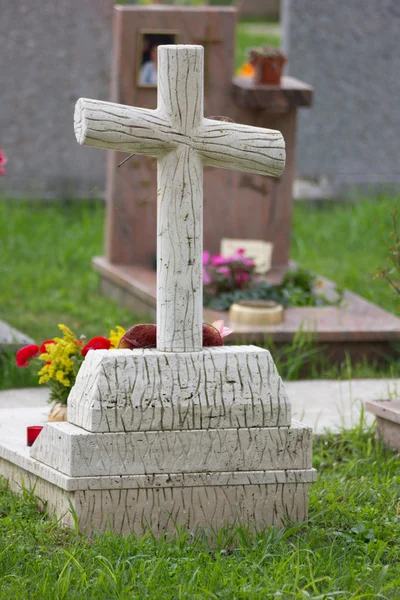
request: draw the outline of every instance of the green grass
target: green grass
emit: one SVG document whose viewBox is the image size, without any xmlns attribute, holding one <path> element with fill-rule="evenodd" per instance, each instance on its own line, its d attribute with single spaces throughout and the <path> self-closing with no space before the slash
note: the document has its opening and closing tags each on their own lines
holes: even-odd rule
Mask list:
<svg viewBox="0 0 400 600">
<path fill-rule="evenodd" d="M 42 341 L 58 334 L 57 323 L 65 323 L 79 334 L 90 336 L 108 334 L 109 330 L 117 324 L 124 326 L 134 324 L 135 320 L 130 312 L 119 307 L 117 303 L 99 294 L 98 279 L 91 267 L 91 257 L 102 253 L 103 240 L 104 206 L 95 203 L 67 204 L 0 202 L 0 317 L 38 341 Z"/>
<path fill-rule="evenodd" d="M 378 198 L 371 200 L 366 199 L 355 203 L 339 203 L 331 202 L 319 207 L 305 203 L 296 203 L 293 215 L 292 258 L 302 265 L 319 274 L 327 277 L 393 313 L 400 315 L 400 299 L 385 281 L 374 279 L 380 268 L 389 263 L 387 246 L 390 242 L 389 234 L 392 229 L 391 213 L 392 207 L 399 205 L 399 198 Z"/>
<path fill-rule="evenodd" d="M 400 595 L 400 457 L 385 450 L 375 442 L 373 433 L 356 430 L 337 436 L 329 435 L 319 438 L 314 445 L 314 465 L 318 470 L 318 482 L 312 486 L 308 525 L 290 524 L 279 533 L 271 529 L 253 536 L 242 527 L 236 533 L 235 543 L 229 542 L 230 531 L 216 534 L 210 543 L 200 537 L 178 532 L 174 539 L 154 539 L 150 534 L 138 540 L 132 536 L 124 538 L 108 533 L 100 534 L 91 539 L 61 528 L 51 519 L 37 511 L 32 495 L 27 493 L 21 498 L 10 493 L 3 484 L 0 488 L 0 599 L 58 600 L 63 598 L 74 599 L 191 599 L 263 600 L 271 598 L 328 600 L 335 599 L 398 599 Z"/>
</svg>

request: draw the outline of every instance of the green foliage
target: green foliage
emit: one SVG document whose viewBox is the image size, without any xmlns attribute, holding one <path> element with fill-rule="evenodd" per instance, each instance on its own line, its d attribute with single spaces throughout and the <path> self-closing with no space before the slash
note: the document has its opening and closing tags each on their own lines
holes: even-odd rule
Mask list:
<svg viewBox="0 0 400 600">
<path fill-rule="evenodd" d="M 98 203 L 58 203 L 24 202 L 0 200 L 0 318 L 40 342 L 59 334 L 57 324 L 62 323 L 90 338 L 97 335 L 108 336 L 109 331 L 118 324 L 127 328 L 138 322 L 129 311 L 120 307 L 118 303 L 100 294 L 98 278 L 91 266 L 92 256 L 102 255 L 104 220 L 104 207 Z"/>
<path fill-rule="evenodd" d="M 311 487 L 308 524 L 288 523 L 279 533 L 272 528 L 256 534 L 244 526 L 218 531 L 205 531 L 192 534 L 178 529 L 173 537 L 157 539 L 148 534 L 138 540 L 133 536 L 121 537 L 108 532 L 87 538 L 74 531 L 61 528 L 44 513 L 37 510 L 33 494 L 23 491 L 22 497 L 13 496 L 4 483 L 0 485 L 0 599 L 58 600 L 62 598 L 120 600 L 147 598 L 164 600 L 209 598 L 262 600 L 271 598 L 328 600 L 395 599 L 400 598 L 400 457 L 385 450 L 374 438 L 374 430 L 362 431 L 361 422 L 359 428 L 339 435 L 326 434 L 314 440 L 314 465 L 318 470 L 318 482 Z"/>
<path fill-rule="evenodd" d="M 393 241 L 392 245 L 388 246 L 388 258 L 392 264 L 391 266 L 380 269 L 377 276 L 387 281 L 396 294 L 400 294 L 400 227 L 398 221 L 398 210 L 395 206 L 392 211 L 392 219 L 393 229 L 389 234 Z"/>
<path fill-rule="evenodd" d="M 273 285 L 263 281 L 258 282 L 245 289 L 240 289 L 230 292 L 224 292 L 216 296 L 205 293 L 204 298 L 204 305 L 210 309 L 226 311 L 234 303 L 243 300 L 270 300 L 281 304 L 285 307 L 326 306 L 333 303 L 322 294 L 319 294 L 314 291 L 316 280 L 315 276 L 309 271 L 303 268 L 299 267 L 287 271 L 280 285 Z M 339 305 L 342 300 L 342 291 L 335 302 L 335 305 Z"/>
<path fill-rule="evenodd" d="M 14 388 L 34 387 L 38 385 L 38 380 L 37 373 L 31 368 L 17 368 L 15 360 L 15 350 L 2 349 L 0 352 L 0 390 L 4 390 Z"/>
</svg>

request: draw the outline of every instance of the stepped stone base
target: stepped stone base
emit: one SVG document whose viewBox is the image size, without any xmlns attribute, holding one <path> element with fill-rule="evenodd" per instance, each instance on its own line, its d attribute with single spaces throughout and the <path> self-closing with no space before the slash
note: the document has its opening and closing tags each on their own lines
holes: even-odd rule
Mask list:
<svg viewBox="0 0 400 600">
<path fill-rule="evenodd" d="M 315 479 L 316 473 L 311 464 L 311 429 L 297 422 L 291 423 L 289 401 L 270 354 L 265 350 L 252 346 L 208 348 L 196 353 L 174 354 L 148 350 L 91 351 L 86 357 L 69 400 L 68 423 L 47 423 L 30 451 L 20 445 L 0 442 L 0 473 L 9 479 L 11 489 L 17 491 L 23 486 L 35 489 L 35 493 L 66 525 L 73 526 L 77 520 L 80 531 L 112 530 L 118 533 L 140 535 L 149 528 L 156 534 L 174 531 L 177 525 L 194 530 L 199 527 L 218 529 L 224 525 L 242 523 L 259 530 L 269 526 L 281 527 L 286 520 L 303 521 L 307 519 L 308 487 Z M 199 420 L 203 428 L 195 428 Z"/>
<path fill-rule="evenodd" d="M 313 469 L 245 472 L 237 473 L 228 472 L 212 473 L 171 474 L 160 476 L 135 476 L 86 478 L 73 478 L 63 475 L 27 457 L 23 461 L 9 455 L 7 460 L 0 458 L 0 473 L 9 480 L 10 489 L 18 493 L 22 486 L 35 490 L 35 494 L 51 513 L 56 514 L 63 525 L 74 527 L 74 517 L 78 522 L 80 531 L 87 533 L 110 530 L 123 534 L 133 533 L 140 536 L 146 529 L 150 529 L 157 535 L 167 532 L 173 533 L 178 525 L 194 531 L 199 527 L 219 529 L 223 525 L 243 523 L 259 530 L 272 525 L 279 529 L 287 519 L 295 521 L 305 521 L 307 517 L 309 484 L 315 481 L 317 472 Z"/>
</svg>

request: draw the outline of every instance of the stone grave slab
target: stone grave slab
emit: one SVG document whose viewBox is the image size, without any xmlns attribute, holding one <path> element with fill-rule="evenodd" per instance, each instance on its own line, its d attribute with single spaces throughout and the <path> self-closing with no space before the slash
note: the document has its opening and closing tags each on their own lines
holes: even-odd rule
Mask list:
<svg viewBox="0 0 400 600">
<path fill-rule="evenodd" d="M 34 343 L 34 341 L 28 336 L 22 333 L 14 328 L 10 326 L 4 321 L 0 321 L 0 349 L 14 349 L 17 347 Z"/>
<path fill-rule="evenodd" d="M 386 400 L 366 401 L 366 410 L 376 416 L 376 421 L 377 435 L 390 450 L 400 451 L 400 399 L 396 400 Z"/>
<path fill-rule="evenodd" d="M 400 344 L 400 318 L 390 313 L 352 292 L 346 290 L 341 307 L 330 306 L 322 307 L 295 307 L 286 309 L 283 322 L 277 325 L 263 326 L 254 326 L 231 323 L 228 312 L 204 309 L 203 320 L 208 323 L 222 319 L 233 331 L 229 338 L 231 343 L 242 343 L 267 344 L 272 341 L 275 345 L 291 343 L 299 329 L 312 333 L 315 342 L 333 361 L 342 362 L 348 352 L 353 360 L 359 360 L 366 356 L 372 360 L 379 360 L 384 356 L 396 352 L 396 344 Z M 155 320 L 156 310 L 156 273 L 139 266 L 110 265 L 103 257 L 97 257 L 92 261 L 96 269 L 101 275 L 101 290 L 149 322 Z M 320 286 L 317 291 L 329 297 L 334 297 L 334 283 L 323 277 L 319 277 Z M 272 269 L 265 278 L 271 284 L 278 284 L 285 270 Z"/>
<path fill-rule="evenodd" d="M 156 157 L 158 161 L 157 348 L 88 352 L 68 401 L 68 423 L 46 424 L 28 455 L 6 444 L 1 447 L 0 472 L 10 478 L 14 487 L 22 475 L 28 488 L 37 484 L 36 491 L 64 523 L 72 524 L 67 504 L 71 503 L 80 530 L 88 532 L 111 527 L 114 531 L 142 533 L 149 528 L 159 535 L 178 526 L 219 528 L 239 521 L 257 529 L 272 525 L 279 527 L 287 520 L 306 520 L 308 487 L 315 477 L 311 453 L 312 429 L 291 420 L 290 404 L 269 351 L 252 346 L 203 348 L 202 321 L 202 257 L 203 165 L 280 176 L 286 163 L 283 139 L 278 131 L 203 118 L 203 47 L 187 45 L 163 45 L 158 48 L 158 103 L 156 111 L 86 99 L 78 100 L 75 113 L 75 132 L 79 143 Z"/>
</svg>

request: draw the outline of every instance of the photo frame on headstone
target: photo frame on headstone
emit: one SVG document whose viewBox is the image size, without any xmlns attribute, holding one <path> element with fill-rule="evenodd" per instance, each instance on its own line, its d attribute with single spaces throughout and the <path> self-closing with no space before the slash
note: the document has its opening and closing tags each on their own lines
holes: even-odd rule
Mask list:
<svg viewBox="0 0 400 600">
<path fill-rule="evenodd" d="M 173 30 L 154 30 L 144 29 L 139 31 L 138 39 L 137 60 L 137 76 L 136 78 L 137 86 L 143 88 L 157 88 L 157 50 L 159 45 L 178 44 L 179 31 Z"/>
</svg>

